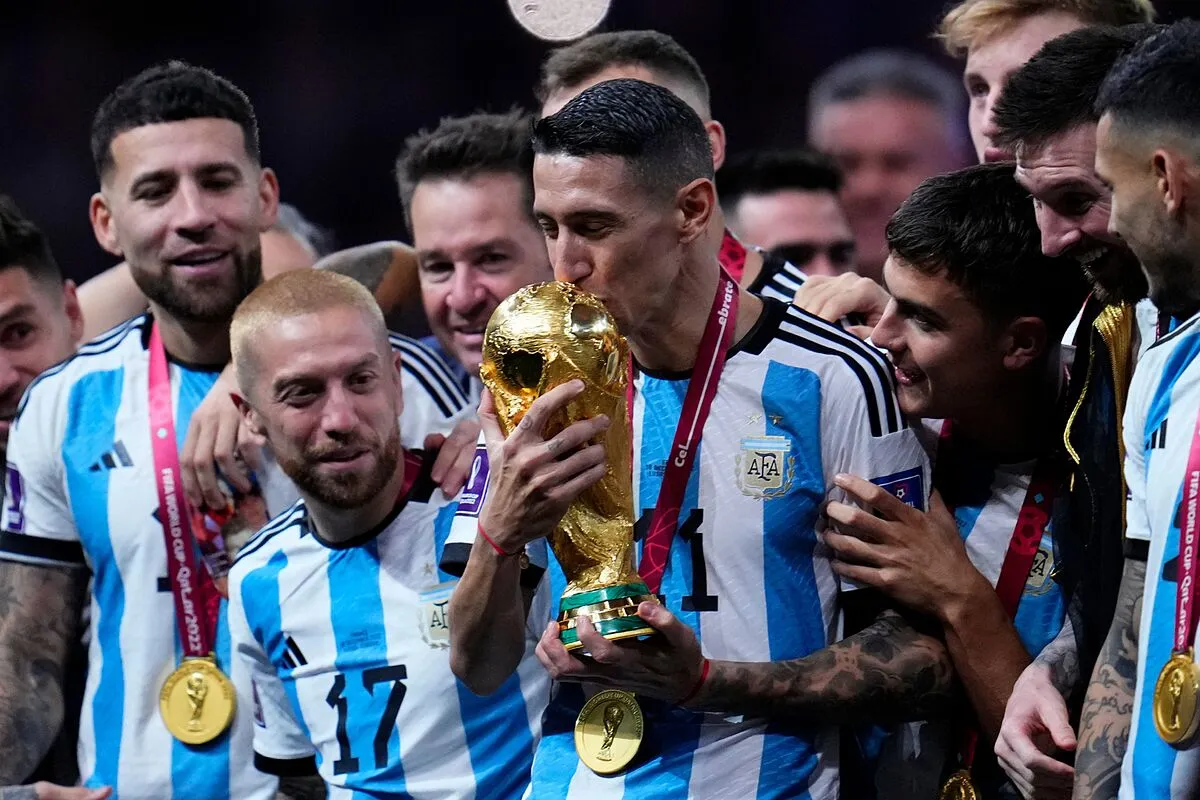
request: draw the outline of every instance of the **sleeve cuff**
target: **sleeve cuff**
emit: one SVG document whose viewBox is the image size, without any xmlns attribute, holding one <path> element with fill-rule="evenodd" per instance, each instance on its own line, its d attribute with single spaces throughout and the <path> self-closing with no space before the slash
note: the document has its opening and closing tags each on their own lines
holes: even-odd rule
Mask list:
<svg viewBox="0 0 1200 800">
<path fill-rule="evenodd" d="M 0 558 L 29 563 L 77 567 L 86 565 L 82 546 L 79 541 L 64 540 L 0 530 Z"/>
<path fill-rule="evenodd" d="M 444 545 L 441 561 L 439 565 L 441 570 L 456 577 L 461 577 L 465 569 L 473 544 L 462 542 L 449 542 Z M 536 590 L 545 572 L 545 568 L 530 558 L 529 564 L 521 571 L 520 582 L 522 587 L 532 590 Z"/>
<path fill-rule="evenodd" d="M 1145 540 L 1135 539 L 1125 537 L 1123 545 L 1123 551 L 1126 558 L 1141 562 L 1147 561 L 1148 557 L 1149 542 Z"/>
<path fill-rule="evenodd" d="M 315 756 L 311 755 L 303 757 L 287 759 L 271 758 L 255 752 L 254 757 L 254 766 L 261 772 L 283 778 L 300 777 L 318 774 Z"/>
</svg>

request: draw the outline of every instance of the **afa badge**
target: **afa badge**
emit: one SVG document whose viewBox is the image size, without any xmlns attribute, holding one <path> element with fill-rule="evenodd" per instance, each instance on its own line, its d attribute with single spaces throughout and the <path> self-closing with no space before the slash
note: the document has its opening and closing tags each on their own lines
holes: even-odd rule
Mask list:
<svg viewBox="0 0 1200 800">
<path fill-rule="evenodd" d="M 743 437 L 736 462 L 738 488 L 746 495 L 762 499 L 769 499 L 784 495 L 789 491 L 794 477 L 795 457 L 791 455 L 791 441 L 784 436 Z"/>
<path fill-rule="evenodd" d="M 1045 545 L 1041 545 L 1035 554 L 1025 586 L 1024 593 L 1028 595 L 1040 595 L 1048 593 L 1054 585 L 1053 576 L 1055 572 L 1055 563 L 1052 549 Z"/>
</svg>

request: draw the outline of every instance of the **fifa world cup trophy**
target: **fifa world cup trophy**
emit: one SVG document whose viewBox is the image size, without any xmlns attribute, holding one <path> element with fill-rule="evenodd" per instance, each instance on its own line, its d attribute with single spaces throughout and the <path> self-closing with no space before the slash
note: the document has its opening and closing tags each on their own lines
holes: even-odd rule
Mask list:
<svg viewBox="0 0 1200 800">
<path fill-rule="evenodd" d="M 567 283 L 550 282 L 523 288 L 503 301 L 495 311 L 485 331 L 481 377 L 493 396 L 501 428 L 508 436 L 534 401 L 549 390 L 578 377 L 587 388 L 546 422 L 545 434 L 548 439 L 578 420 L 606 414 L 612 423 L 601 436 L 608 462 L 605 476 L 571 505 L 549 542 L 569 582 L 560 603 L 560 638 L 569 651 L 580 646 L 575 626 L 580 617 L 587 616 L 601 635 L 614 640 L 655 633 L 636 613 L 643 600 L 656 600 L 633 567 L 634 539 L 630 430 L 627 421 L 628 347 L 607 310 L 597 298 Z"/>
</svg>

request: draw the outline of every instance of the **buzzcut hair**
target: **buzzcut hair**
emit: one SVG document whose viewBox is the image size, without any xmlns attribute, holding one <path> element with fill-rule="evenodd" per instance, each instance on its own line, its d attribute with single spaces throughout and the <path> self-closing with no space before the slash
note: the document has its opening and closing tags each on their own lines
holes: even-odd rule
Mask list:
<svg viewBox="0 0 1200 800">
<path fill-rule="evenodd" d="M 434 130 L 423 130 L 407 139 L 395 165 L 395 174 L 406 223 L 411 233 L 412 225 L 411 210 L 413 195 L 419 183 L 426 180 L 448 180 L 467 181 L 484 174 L 511 174 L 520 180 L 523 191 L 524 209 L 533 223 L 533 191 L 532 174 L 533 152 L 531 141 L 533 116 L 519 109 L 513 109 L 505 113 L 476 113 L 464 116 L 443 118 Z"/>
<path fill-rule="evenodd" d="M 914 100 L 939 109 L 949 122 L 957 123 L 966 116 L 966 102 L 959 79 L 925 56 L 899 49 L 872 49 L 850 57 L 835 64 L 818 77 L 810 90 L 808 112 L 810 124 L 826 106 L 881 96 Z"/>
<path fill-rule="evenodd" d="M 935 34 L 949 55 L 961 59 L 972 49 L 1028 19 L 1041 14 L 1062 13 L 1074 16 L 1085 26 L 1119 26 L 1154 21 L 1156 13 L 1151 0 L 965 0 L 947 10 L 940 23 Z"/>
<path fill-rule="evenodd" d="M 1047 42 L 1034 57 L 1010 77 L 993 110 L 993 120 L 998 132 L 993 137 L 994 144 L 1018 153 L 1037 150 L 1052 138 L 1082 125 L 1097 123 L 1099 118 L 1094 107 L 1105 78 L 1116 61 L 1159 27 L 1151 23 L 1118 27 L 1089 27 L 1070 32 Z"/>
<path fill-rule="evenodd" d="M 328 270 L 302 269 L 283 273 L 261 284 L 241 302 L 235 312 L 230 325 L 231 358 L 241 392 L 248 397 L 258 369 L 258 363 L 253 344 L 266 331 L 287 319 L 334 309 L 348 308 L 361 312 L 373 329 L 382 349 L 390 351 L 388 333 L 383 314 L 371 292 L 355 279 Z"/>
<path fill-rule="evenodd" d="M 722 203 L 726 208 L 733 208 L 744 196 L 766 194 L 788 190 L 839 193 L 842 185 L 842 177 L 839 169 L 830 157 L 811 149 L 798 148 L 782 150 L 765 150 L 743 153 L 728 159 L 717 173 L 717 184 Z"/>
<path fill-rule="evenodd" d="M 886 226 L 886 235 L 893 257 L 924 274 L 942 276 L 961 289 L 989 323 L 999 326 L 1022 315 L 1044 320 L 1051 340 L 1060 339 L 1089 291 L 1084 276 L 1074 259 L 1045 256 L 1041 250 L 1041 239 L 1030 194 L 1016 181 L 1011 164 L 984 164 L 925 179 L 904 202 Z"/>
<path fill-rule="evenodd" d="M 672 195 L 681 187 L 698 178 L 714 179 L 711 145 L 702 121 L 692 108 L 671 91 L 655 84 L 633 79 L 615 79 L 591 86 L 567 103 L 559 112 L 539 120 L 534 124 L 533 145 L 535 154 L 563 154 L 575 157 L 612 156 L 624 159 L 643 188 L 654 196 Z"/>
<path fill-rule="evenodd" d="M 92 121 L 90 143 L 93 160 L 98 178 L 102 179 L 113 163 L 111 148 L 112 141 L 122 133 L 142 126 L 204 118 L 224 119 L 235 123 L 242 129 L 247 154 L 255 164 L 261 164 L 259 136 L 256 116 L 248 97 L 233 83 L 210 70 L 181 61 L 170 61 L 146 69 L 118 86 L 100 105 Z"/>
<path fill-rule="evenodd" d="M 29 218 L 25 216 L 12 198 L 0 193 L 0 270 L 15 268 L 23 269 L 38 283 L 47 288 L 62 288 L 63 278 L 61 271 L 52 253 L 47 239 L 41 230 Z"/>
<path fill-rule="evenodd" d="M 1138 128 L 1163 128 L 1200 143 L 1200 96 L 1196 93 L 1200 85 L 1200 21 L 1184 20 L 1168 26 L 1140 43 L 1117 62 L 1102 85 L 1095 107 L 1097 116 L 1108 114 L 1117 125 Z"/>
<path fill-rule="evenodd" d="M 695 92 L 702 105 L 700 111 L 704 117 L 711 114 L 710 88 L 703 72 L 695 58 L 671 36 L 654 30 L 636 30 L 597 33 L 551 52 L 541 66 L 539 82 L 535 88 L 535 97 L 541 105 L 556 92 L 578 86 L 609 68 L 623 66 L 641 67 L 668 81 L 678 82 Z"/>
</svg>

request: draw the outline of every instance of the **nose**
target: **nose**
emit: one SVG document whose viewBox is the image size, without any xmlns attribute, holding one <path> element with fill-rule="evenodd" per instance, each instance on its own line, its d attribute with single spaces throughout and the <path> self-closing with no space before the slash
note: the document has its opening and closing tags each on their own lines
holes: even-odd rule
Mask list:
<svg viewBox="0 0 1200 800">
<path fill-rule="evenodd" d="M 1037 221 L 1041 235 L 1041 247 L 1044 254 L 1051 257 L 1059 256 L 1067 253 L 1082 241 L 1082 233 L 1077 225 L 1042 206 L 1037 213 Z"/>
<path fill-rule="evenodd" d="M 322 429 L 328 435 L 334 438 L 338 438 L 354 429 L 357 423 L 357 415 L 351 395 L 342 385 L 336 385 L 329 390 L 322 409 Z"/>
<path fill-rule="evenodd" d="M 980 131 L 983 136 L 987 138 L 989 146 L 991 145 L 998 131 L 993 112 L 996 103 L 999 97 L 1002 86 L 997 86 L 990 92 L 985 101 L 985 104 Z"/>
<path fill-rule="evenodd" d="M 485 294 L 484 288 L 471 267 L 466 265 L 460 265 L 455 268 L 449 293 L 447 297 L 447 304 L 453 311 L 461 316 L 466 316 L 479 305 Z"/>
<path fill-rule="evenodd" d="M 175 227 L 179 232 L 193 234 L 206 231 L 215 224 L 216 218 L 209 195 L 192 180 L 185 180 L 180 183 L 175 199 Z"/>
<path fill-rule="evenodd" d="M 874 328 L 870 338 L 875 345 L 889 351 L 895 358 L 902 354 L 904 349 L 903 332 L 903 323 L 897 311 L 897 305 L 894 300 L 890 300 L 884 312 Z"/>
<path fill-rule="evenodd" d="M 592 270 L 587 248 L 583 243 L 581 238 L 561 231 L 557 239 L 548 242 L 548 247 L 556 280 L 571 283 L 578 283 L 590 275 Z"/>
</svg>

